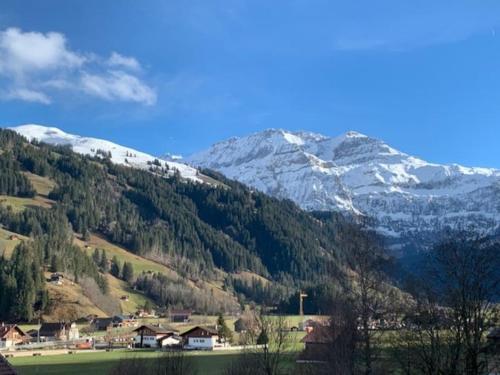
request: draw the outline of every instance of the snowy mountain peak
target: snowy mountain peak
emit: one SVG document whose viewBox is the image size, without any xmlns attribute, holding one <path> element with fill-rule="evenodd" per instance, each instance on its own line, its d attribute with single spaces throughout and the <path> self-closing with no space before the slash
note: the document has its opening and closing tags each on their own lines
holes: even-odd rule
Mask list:
<svg viewBox="0 0 500 375">
<path fill-rule="evenodd" d="M 291 199 L 307 210 L 335 210 L 372 217 L 375 221 L 375 227 L 381 232 L 397 237 L 413 231 L 427 231 L 467 225 L 472 225 L 496 231 L 500 226 L 500 171 L 487 168 L 470 168 L 457 165 L 442 165 L 430 163 L 397 150 L 382 141 L 354 131 L 333 138 L 309 132 L 293 132 L 280 129 L 270 129 L 246 137 L 234 138 L 217 143 L 207 150 L 185 158 L 193 165 L 216 170 L 228 176 L 276 197 Z"/>
<path fill-rule="evenodd" d="M 109 153 L 114 163 L 142 169 L 149 169 L 151 163 L 155 161 L 155 157 L 151 155 L 138 151 L 134 149 L 122 146 L 106 140 L 80 136 L 66 133 L 58 128 L 31 124 L 8 128 L 31 140 L 35 139 L 41 142 L 56 145 L 70 145 L 74 151 L 81 154 L 97 156 L 102 152 Z M 180 174 L 184 178 L 195 181 L 201 182 L 196 169 L 181 163 L 170 161 L 163 161 L 165 167 L 172 171 L 178 170 Z"/>
</svg>

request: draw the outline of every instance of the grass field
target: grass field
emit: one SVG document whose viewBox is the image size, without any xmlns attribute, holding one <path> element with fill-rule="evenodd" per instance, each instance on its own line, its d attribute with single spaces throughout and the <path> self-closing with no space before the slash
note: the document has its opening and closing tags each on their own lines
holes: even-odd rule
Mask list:
<svg viewBox="0 0 500 375">
<path fill-rule="evenodd" d="M 7 259 L 9 259 L 11 255 L 13 250 L 22 240 L 26 240 L 27 237 L 11 232 L 0 227 L 0 255 L 4 254 Z M 14 239 L 11 239 L 11 236 L 15 236 Z"/>
<path fill-rule="evenodd" d="M 29 172 L 23 172 L 28 179 L 29 179 L 38 195 L 45 196 L 43 197 L 48 197 L 48 195 L 53 189 L 56 185 L 56 183 L 47 177 L 43 177 Z"/>
<path fill-rule="evenodd" d="M 159 353 L 148 351 L 112 351 L 114 352 L 82 353 L 71 355 L 61 355 L 30 357 L 24 357 L 10 358 L 9 361 L 21 375 L 49 374 L 54 375 L 64 375 L 69 374 L 76 375 L 85 374 L 100 375 L 107 374 L 109 371 L 120 359 L 134 356 L 138 358 L 151 359 L 156 357 Z M 237 353 L 231 352 L 191 352 L 186 354 L 192 356 L 194 364 L 198 370 L 200 375 L 217 375 L 222 373 L 223 369 L 227 366 Z"/>
</svg>

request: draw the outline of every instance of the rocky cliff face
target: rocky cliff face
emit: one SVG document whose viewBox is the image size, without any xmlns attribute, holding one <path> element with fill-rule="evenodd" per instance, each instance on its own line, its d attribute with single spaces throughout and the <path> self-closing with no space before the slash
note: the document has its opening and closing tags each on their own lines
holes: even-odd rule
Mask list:
<svg viewBox="0 0 500 375">
<path fill-rule="evenodd" d="M 335 210 L 358 216 L 364 216 L 370 219 L 374 228 L 400 246 L 406 240 L 425 237 L 447 228 L 463 228 L 472 227 L 485 233 L 494 233 L 500 229 L 500 170 L 484 168 L 469 168 L 458 165 L 442 165 L 430 163 L 399 151 L 380 141 L 356 132 L 350 132 L 334 138 L 312 133 L 272 129 L 241 138 L 234 138 L 215 144 L 209 149 L 191 156 L 186 160 L 193 165 L 216 170 L 232 178 L 276 197 L 291 199 L 306 210 Z"/>
</svg>

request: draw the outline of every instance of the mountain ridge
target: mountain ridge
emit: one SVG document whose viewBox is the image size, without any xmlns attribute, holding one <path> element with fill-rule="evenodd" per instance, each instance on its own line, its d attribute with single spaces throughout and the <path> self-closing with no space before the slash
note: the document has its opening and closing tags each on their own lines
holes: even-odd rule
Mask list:
<svg viewBox="0 0 500 375">
<path fill-rule="evenodd" d="M 281 129 L 269 129 L 249 136 L 218 142 L 208 149 L 190 156 L 184 160 L 194 166 L 215 170 L 259 190 L 276 197 L 290 199 L 306 210 L 326 211 L 331 210 L 374 218 L 374 228 L 388 237 L 403 237 L 411 232 L 431 232 L 448 228 L 455 229 L 472 225 L 487 232 L 497 231 L 500 225 L 500 201 L 500 171 L 492 168 L 466 167 L 457 164 L 445 165 L 431 163 L 397 150 L 382 141 L 354 131 L 347 132 L 335 138 L 309 132 L 292 132 Z"/>
<path fill-rule="evenodd" d="M 179 170 L 181 177 L 197 182 L 204 182 L 203 175 L 196 168 L 212 169 L 262 192 L 281 199 L 290 199 L 307 211 L 339 211 L 350 216 L 367 218 L 373 228 L 391 240 L 393 248 L 401 248 L 406 241 L 422 240 L 419 236 L 432 237 L 435 232 L 451 229 L 467 229 L 471 227 L 484 234 L 496 233 L 500 228 L 500 171 L 493 168 L 467 167 L 456 164 L 443 165 L 429 162 L 400 151 L 382 141 L 355 131 L 348 131 L 334 138 L 308 131 L 293 132 L 282 129 L 269 129 L 243 137 L 233 137 L 216 143 L 208 149 L 182 159 L 167 154 L 163 158 L 154 156 L 104 140 L 67 134 L 59 129 L 37 125 L 22 125 L 11 129 L 30 139 L 35 139 L 52 144 L 68 144 L 76 152 L 89 155 L 98 155 L 98 149 L 109 152 L 114 163 L 148 170 L 153 162 L 163 163 L 172 171 Z"/>
</svg>

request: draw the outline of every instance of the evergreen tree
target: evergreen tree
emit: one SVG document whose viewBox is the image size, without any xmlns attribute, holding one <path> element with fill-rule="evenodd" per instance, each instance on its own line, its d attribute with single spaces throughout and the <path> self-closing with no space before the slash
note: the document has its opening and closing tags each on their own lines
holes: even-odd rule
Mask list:
<svg viewBox="0 0 500 375">
<path fill-rule="evenodd" d="M 113 256 L 111 263 L 110 273 L 115 277 L 118 278 L 120 278 L 121 272 L 121 267 L 119 262 L 116 256 Z"/>
<path fill-rule="evenodd" d="M 218 338 L 219 342 L 231 342 L 233 337 L 232 332 L 227 325 L 224 318 L 222 312 L 218 317 L 217 322 L 217 326 Z"/>
<path fill-rule="evenodd" d="M 99 251 L 100 250 L 96 248 L 93 253 L 92 258 L 95 264 L 98 265 L 99 265 L 101 260 L 101 256 Z"/>
<path fill-rule="evenodd" d="M 123 266 L 122 275 L 122 279 L 127 282 L 131 284 L 133 281 L 134 277 L 134 273 L 132 264 L 129 262 L 125 262 Z"/>
<path fill-rule="evenodd" d="M 148 300 L 146 300 L 143 307 L 144 311 L 148 313 L 152 313 L 151 312 L 153 308 L 153 307 L 152 303 Z"/>
<path fill-rule="evenodd" d="M 87 242 L 90 241 L 91 238 L 89 230 L 86 227 L 83 231 L 82 236 L 83 241 Z"/>
<path fill-rule="evenodd" d="M 109 268 L 110 268 L 106 254 L 106 250 L 102 250 L 100 259 L 99 264 L 99 266 L 102 272 L 106 273 L 109 272 Z"/>
</svg>

